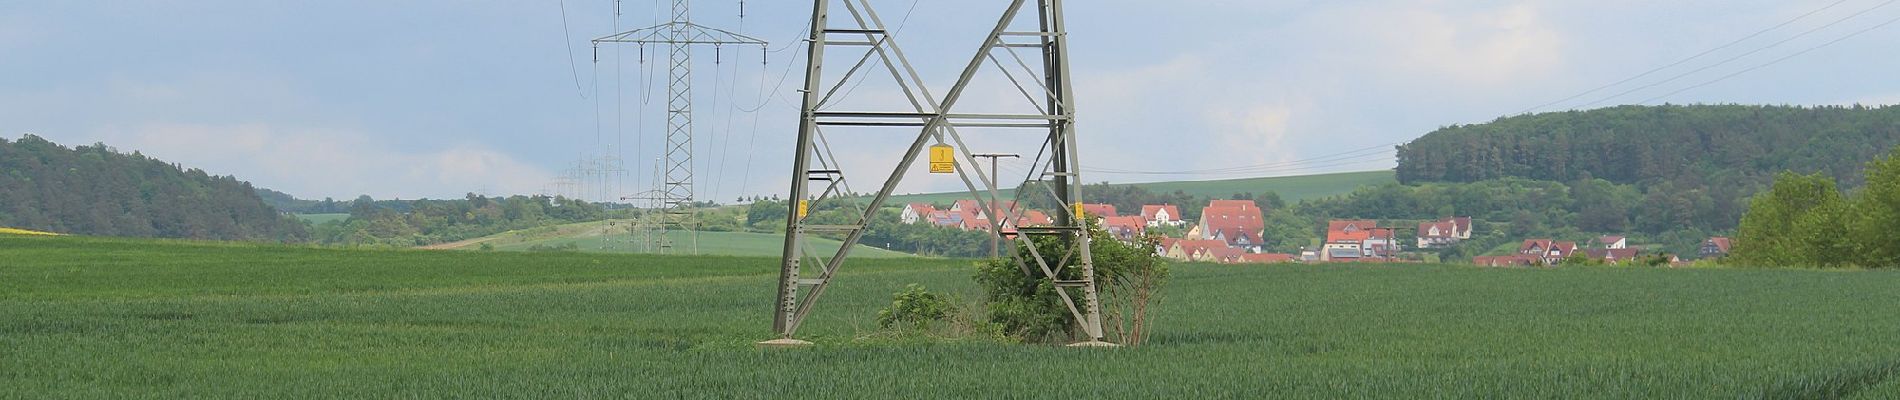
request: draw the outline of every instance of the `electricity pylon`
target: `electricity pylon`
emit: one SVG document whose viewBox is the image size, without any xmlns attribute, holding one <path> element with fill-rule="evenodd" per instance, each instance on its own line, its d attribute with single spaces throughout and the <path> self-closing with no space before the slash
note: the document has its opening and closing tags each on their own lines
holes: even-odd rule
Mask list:
<svg viewBox="0 0 1900 400">
<path fill-rule="evenodd" d="M 689 0 L 673 0 L 671 22 L 596 38 L 591 42 L 597 47 L 602 43 L 630 43 L 644 46 L 648 44 L 665 45 L 669 48 L 669 83 L 668 88 L 666 144 L 661 185 L 664 208 L 663 221 L 658 227 L 659 253 L 665 253 L 673 247 L 667 231 L 674 229 L 687 229 L 694 214 L 693 128 L 692 45 L 755 45 L 763 49 L 767 42 L 740 34 L 691 23 Z"/>
<path fill-rule="evenodd" d="M 884 22 L 866 0 L 815 0 L 808 40 L 808 60 L 791 186 L 791 200 L 773 328 L 780 338 L 761 345 L 800 345 L 795 335 L 886 201 L 926 148 L 950 146 L 948 162 L 931 161 L 954 170 L 983 210 L 990 210 L 990 232 L 1010 244 L 1009 256 L 1025 275 L 1052 281 L 1065 306 L 1090 340 L 1077 345 L 1105 345 L 1087 226 L 1080 213 L 1080 164 L 1077 158 L 1074 105 L 1061 0 L 1009 0 L 1002 15 L 944 97 L 932 95 Z M 828 203 L 852 198 L 843 172 L 825 137 L 825 129 L 910 129 L 916 135 L 870 203 L 845 225 L 808 224 L 809 213 Z M 1024 144 L 1041 142 L 1041 155 L 1030 162 L 1033 173 L 1016 192 L 1020 201 L 1033 187 L 1054 199 L 1054 225 L 1041 227 L 1013 226 L 1026 212 L 1023 200 L 1000 208 L 993 200 L 999 182 L 983 172 L 958 128 L 973 128 L 1046 131 L 1045 135 L 1022 135 Z M 889 75 L 909 103 L 908 110 L 839 110 L 833 98 L 859 73 Z M 1000 72 L 1029 100 L 1017 106 L 1019 112 L 1000 114 L 957 113 L 958 105 L 979 71 Z M 825 74 L 825 52 L 833 48 L 864 49 L 861 59 L 833 83 Z M 822 234 L 842 235 L 842 245 L 832 252 L 818 252 L 809 237 Z M 1034 237 L 1057 237 L 1067 254 L 1043 254 L 1030 239 Z M 1015 49 L 1032 49 L 1039 52 L 1026 58 L 1040 62 L 1040 72 Z M 842 4 L 841 23 L 833 24 L 833 4 Z M 807 276 L 800 264 L 808 260 L 819 269 Z M 1080 277 L 1063 279 L 1071 268 L 1080 269 Z M 1023 68 L 1015 72 L 1004 66 L 1006 59 Z"/>
</svg>

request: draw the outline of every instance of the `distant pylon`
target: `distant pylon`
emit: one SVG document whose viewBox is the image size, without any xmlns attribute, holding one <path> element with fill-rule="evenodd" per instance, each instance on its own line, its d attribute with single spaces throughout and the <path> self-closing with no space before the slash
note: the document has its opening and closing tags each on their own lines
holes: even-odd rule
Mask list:
<svg viewBox="0 0 1900 400">
<path fill-rule="evenodd" d="M 691 231 L 695 204 L 693 158 L 693 134 L 692 45 L 755 45 L 763 49 L 767 43 L 744 35 L 691 23 L 689 0 L 673 0 L 671 22 L 602 37 L 592 40 L 596 48 L 601 43 L 631 43 L 640 45 L 663 44 L 669 47 L 669 73 L 666 145 L 660 183 L 664 206 L 664 225 L 676 230 Z M 671 245 L 667 244 L 660 247 L 659 252 L 669 252 Z"/>
</svg>

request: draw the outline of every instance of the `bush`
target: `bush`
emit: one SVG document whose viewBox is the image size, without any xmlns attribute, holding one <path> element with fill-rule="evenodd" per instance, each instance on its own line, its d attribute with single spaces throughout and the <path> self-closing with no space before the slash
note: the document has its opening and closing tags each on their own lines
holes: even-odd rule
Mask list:
<svg viewBox="0 0 1900 400">
<path fill-rule="evenodd" d="M 951 303 L 939 295 L 930 292 L 919 284 L 909 284 L 905 290 L 895 293 L 891 306 L 878 312 L 878 323 L 882 328 L 906 327 L 922 328 L 933 322 L 940 321 L 947 317 L 952 308 Z"/>
<path fill-rule="evenodd" d="M 1095 266 L 1095 278 L 1099 293 L 1105 339 L 1126 345 L 1138 345 L 1145 340 L 1148 324 L 1148 314 L 1154 304 L 1158 304 L 1161 286 L 1166 282 L 1169 272 L 1166 262 L 1153 252 L 1157 238 L 1147 237 L 1134 243 L 1119 242 L 1091 223 L 1091 248 Z M 995 259 L 979 263 L 975 279 L 984 290 L 990 321 L 1001 326 L 1005 333 L 1024 341 L 1039 342 L 1082 339 L 1088 337 L 1057 293 L 1057 288 L 1038 271 L 1024 272 L 1013 259 Z M 1068 243 L 1058 238 L 1035 238 L 1036 251 L 1046 257 L 1059 258 L 1068 252 Z M 1063 280 L 1081 279 L 1080 267 L 1062 270 L 1057 278 Z M 1078 308 L 1087 307 L 1082 296 L 1072 296 Z M 1027 248 L 1019 252 L 1027 256 Z"/>
</svg>

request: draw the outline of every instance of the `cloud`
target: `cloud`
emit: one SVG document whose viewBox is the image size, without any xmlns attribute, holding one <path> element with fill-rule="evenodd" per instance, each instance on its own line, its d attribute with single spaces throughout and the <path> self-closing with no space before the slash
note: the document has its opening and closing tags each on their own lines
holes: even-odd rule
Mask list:
<svg viewBox="0 0 1900 400">
<path fill-rule="evenodd" d="M 1518 4 L 1492 9 L 1470 9 L 1459 7 L 1463 3 L 1423 2 L 1402 4 L 1351 4 L 1316 13 L 1294 25 L 1290 31 L 1311 37 L 1330 38 L 1322 41 L 1327 46 L 1336 46 L 1337 54 L 1328 55 L 1326 51 L 1313 51 L 1320 57 L 1331 60 L 1320 64 L 1345 63 L 1357 69 L 1400 79 L 1419 80 L 1429 79 L 1435 83 L 1503 87 L 1552 74 L 1563 66 L 1565 38 L 1534 4 Z"/>
<path fill-rule="evenodd" d="M 1220 162 L 1232 165 L 1247 164 L 1260 164 L 1269 160 L 1288 161 L 1295 159 L 1297 152 L 1290 151 L 1285 147 L 1290 131 L 1290 121 L 1293 117 L 1293 109 L 1282 105 L 1259 104 L 1244 108 L 1230 109 L 1210 112 L 1209 118 L 1214 121 L 1221 149 L 1235 150 L 1223 152 L 1227 156 L 1218 158 Z"/>
<path fill-rule="evenodd" d="M 431 150 L 415 152 L 399 151 L 366 133 L 316 128 L 283 128 L 261 124 L 222 125 L 158 123 L 109 130 L 101 133 L 99 139 L 124 151 L 139 151 L 149 156 L 218 174 L 235 175 L 256 185 L 308 198 L 335 197 L 348 198 L 362 193 L 381 198 L 423 195 L 438 198 L 459 197 L 467 192 L 533 193 L 552 176 L 545 169 L 519 161 L 504 153 L 470 144 L 448 143 Z"/>
</svg>

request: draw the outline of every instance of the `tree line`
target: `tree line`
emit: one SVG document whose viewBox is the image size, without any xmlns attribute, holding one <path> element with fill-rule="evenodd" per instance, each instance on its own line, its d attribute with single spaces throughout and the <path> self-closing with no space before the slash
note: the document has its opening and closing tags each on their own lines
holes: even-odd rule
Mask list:
<svg viewBox="0 0 1900 400">
<path fill-rule="evenodd" d="M 375 200 L 365 195 L 350 203 L 349 218 L 313 226 L 313 236 L 318 243 L 336 245 L 409 247 L 451 242 L 482 237 L 513 230 L 552 225 L 603 220 L 608 217 L 608 211 L 598 204 L 563 197 L 531 196 L 492 197 L 470 194 L 463 199 L 449 200 L 422 200 L 395 202 L 403 207 L 392 207 L 391 202 Z"/>
<path fill-rule="evenodd" d="M 229 176 L 219 176 L 146 157 L 138 152 L 125 154 L 103 144 L 67 148 L 34 135 L 26 135 L 15 142 L 0 138 L 0 226 L 85 235 L 288 242 L 306 242 L 310 236 L 302 222 L 279 212 L 263 202 L 250 184 Z"/>
</svg>

